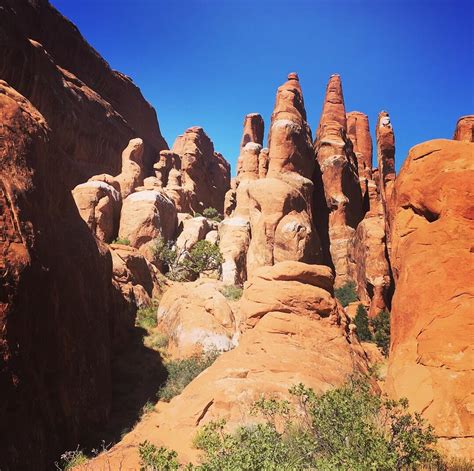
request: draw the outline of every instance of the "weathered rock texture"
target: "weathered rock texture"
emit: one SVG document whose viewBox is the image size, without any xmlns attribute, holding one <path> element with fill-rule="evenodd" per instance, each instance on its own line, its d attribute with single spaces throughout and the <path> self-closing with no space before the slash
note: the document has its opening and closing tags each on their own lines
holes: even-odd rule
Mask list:
<svg viewBox="0 0 474 471">
<path fill-rule="evenodd" d="M 377 152 L 377 159 L 379 174 L 379 189 L 385 214 L 386 224 L 386 229 L 388 236 L 389 247 L 390 245 L 390 223 L 392 216 L 392 193 L 396 175 L 395 172 L 395 140 L 394 133 L 389 114 L 385 110 L 379 113 L 376 130 Z"/>
<path fill-rule="evenodd" d="M 339 75 L 332 75 L 327 86 L 325 99 L 314 147 L 317 159 L 317 167 L 313 177 L 316 187 L 314 207 L 314 218 L 323 243 L 323 252 L 325 256 L 325 262 L 334 266 L 336 276 L 335 285 L 339 286 L 349 281 L 348 264 L 348 254 L 350 241 L 358 224 L 363 217 L 362 198 L 356 159 L 351 141 L 347 135 L 347 122 L 341 81 Z M 361 138 L 360 149 L 367 153 L 367 143 Z M 366 134 L 363 130 L 359 134 Z"/>
<path fill-rule="evenodd" d="M 116 174 L 121 170 L 117 157 L 131 139 L 137 136 L 143 139 L 145 146 L 143 157 L 147 171 L 151 173 L 153 163 L 158 152 L 168 147 L 160 133 L 155 111 L 145 100 L 140 91 L 127 76 L 111 69 L 105 61 L 84 39 L 75 26 L 52 7 L 47 0 L 30 1 L 24 0 L 0 0 L 0 19 L 2 31 L 0 38 L 0 76 L 30 101 L 45 118 L 54 135 L 56 148 L 62 153 L 60 163 L 62 175 L 69 189 L 85 181 L 92 175 L 103 173 Z"/>
<path fill-rule="evenodd" d="M 169 352 L 175 357 L 182 358 L 204 351 L 228 351 L 236 346 L 239 337 L 238 324 L 231 305 L 220 291 L 225 285 L 221 282 L 210 279 L 201 279 L 191 283 L 176 284 L 165 292 L 157 312 L 158 328 L 166 334 L 170 340 Z"/>
<path fill-rule="evenodd" d="M 353 150 L 357 160 L 358 173 L 361 190 L 364 203 L 367 198 L 368 186 L 368 180 L 372 180 L 372 155 L 373 151 L 372 140 L 370 133 L 368 117 L 363 113 L 356 111 L 347 114 L 347 135 L 353 145 Z"/>
<path fill-rule="evenodd" d="M 474 142 L 474 115 L 468 115 L 462 117 L 458 120 L 453 138 L 455 140 L 465 141 L 470 142 Z"/>
<path fill-rule="evenodd" d="M 472 387 L 474 380 L 474 362 L 472 338 L 472 318 L 474 310 L 474 291 L 471 283 L 474 278 L 474 213 L 472 203 L 474 196 L 474 144 L 439 139 L 420 144 L 412 148 L 396 180 L 394 192 L 394 212 L 391 259 L 396 285 L 392 307 L 391 330 L 391 345 L 387 383 L 388 392 L 397 397 L 408 397 L 412 409 L 422 411 L 425 418 L 433 425 L 442 445 L 453 456 L 474 458 L 474 397 Z"/>
<path fill-rule="evenodd" d="M 178 136 L 173 145 L 172 152 L 179 156 L 180 163 L 181 185 L 187 194 L 186 207 L 177 208 L 179 212 L 200 212 L 209 207 L 213 207 L 223 214 L 225 193 L 230 189 L 230 165 L 221 154 L 214 151 L 213 143 L 201 127 L 196 126 L 187 129 L 183 135 Z"/>
<path fill-rule="evenodd" d="M 251 113 L 245 116 L 243 127 L 243 134 L 240 147 L 243 148 L 247 143 L 251 142 L 263 145 L 264 127 L 264 123 L 263 119 L 261 115 L 257 113 Z"/>
<path fill-rule="evenodd" d="M 2 396 L 0 408 L 0 468 L 5 469 L 47 469 L 58 453 L 75 447 L 81 437 L 99 426 L 107 418 L 111 395 L 110 372 L 111 344 L 120 319 L 133 324 L 133 317 L 121 319 L 122 309 L 112 282 L 112 264 L 110 254 L 94 237 L 79 215 L 71 194 L 62 177 L 65 163 L 62 151 L 44 116 L 25 98 L 0 80 L 0 216 L 1 220 L 0 255 L 0 351 L 2 366 L 0 373 Z"/>
<path fill-rule="evenodd" d="M 237 176 L 235 180 L 235 188 L 231 188 L 226 194 L 225 213 L 227 217 L 219 227 L 220 248 L 224 261 L 222 265 L 222 279 L 227 284 L 242 284 L 247 278 L 247 271 L 246 262 L 248 249 L 250 241 L 249 203 L 248 190 L 255 180 L 260 179 L 268 167 L 268 153 L 263 156 L 265 162 L 261 162 L 263 133 L 264 125 L 262 117 L 255 112 L 245 117 L 240 153 L 237 164 Z"/>
<path fill-rule="evenodd" d="M 278 89 L 269 134 L 269 156 L 268 171 L 265 178 L 258 179 L 245 189 L 251 232 L 251 238 L 247 255 L 247 273 L 261 266 L 268 266 L 286 260 L 313 262 L 319 260 L 320 252 L 320 242 L 313 225 L 312 214 L 312 202 L 313 184 L 310 179 L 314 168 L 314 155 L 311 143 L 311 132 L 307 123 L 302 92 L 297 74 L 293 73 L 288 75 L 288 80 Z M 239 205 L 239 195 L 237 201 Z"/>
<path fill-rule="evenodd" d="M 185 390 L 158 413 L 151 414 L 126 436 L 121 443 L 92 463 L 97 469 L 108 460 L 113 467 L 122 460 L 126 469 L 138 466 L 137 445 L 144 440 L 174 448 L 184 462 L 191 460 L 196 461 L 198 453 L 191 445 L 197 429 L 212 420 L 225 418 L 230 428 L 256 420 L 249 413 L 252 403 L 263 395 L 287 397 L 290 386 L 301 382 L 319 392 L 327 390 L 343 383 L 351 373 L 366 371 L 366 360 L 359 342 L 348 332 L 347 319 L 343 310 L 331 295 L 333 279 L 330 268 L 295 262 L 286 262 L 258 269 L 244 290 L 242 312 L 248 328 L 243 334 L 238 345 L 235 349 L 220 356 L 214 364 L 195 379 Z"/>
</svg>

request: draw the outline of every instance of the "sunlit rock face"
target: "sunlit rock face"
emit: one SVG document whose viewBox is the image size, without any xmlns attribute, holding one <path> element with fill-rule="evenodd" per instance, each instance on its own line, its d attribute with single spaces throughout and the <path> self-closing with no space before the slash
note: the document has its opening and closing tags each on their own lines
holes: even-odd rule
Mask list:
<svg viewBox="0 0 474 471">
<path fill-rule="evenodd" d="M 353 150 L 353 145 L 347 134 L 347 121 L 340 75 L 331 76 L 327 86 L 325 99 L 314 146 L 317 160 L 317 167 L 313 177 L 316 187 L 314 202 L 314 218 L 323 243 L 323 252 L 325 256 L 325 262 L 333 266 L 336 274 L 335 285 L 339 286 L 350 280 L 348 262 L 349 245 L 358 224 L 363 216 L 362 194 L 359 179 L 356 157 Z"/>
</svg>

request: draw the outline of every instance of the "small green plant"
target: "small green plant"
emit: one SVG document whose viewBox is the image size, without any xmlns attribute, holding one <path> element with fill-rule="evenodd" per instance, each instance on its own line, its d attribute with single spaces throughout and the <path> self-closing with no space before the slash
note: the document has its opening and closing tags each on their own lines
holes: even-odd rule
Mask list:
<svg viewBox="0 0 474 471">
<path fill-rule="evenodd" d="M 167 271 L 167 277 L 175 281 L 191 281 L 197 278 L 200 274 L 220 270 L 223 259 L 219 249 L 218 245 L 205 240 L 198 241 L 189 251 L 185 248 L 180 250 L 171 242 L 160 238 L 155 241 L 153 252 L 157 260 L 164 264 Z"/>
<path fill-rule="evenodd" d="M 153 303 L 149 306 L 143 307 L 137 310 L 136 319 L 136 325 L 148 331 L 156 327 L 157 323 L 157 303 Z"/>
<path fill-rule="evenodd" d="M 217 222 L 221 222 L 222 220 L 222 218 L 219 213 L 216 209 L 212 207 L 209 207 L 203 210 L 203 216 L 207 218 Z"/>
<path fill-rule="evenodd" d="M 349 304 L 358 300 L 356 292 L 356 285 L 354 281 L 349 281 L 340 287 L 335 290 L 335 296 L 341 303 L 344 308 Z"/>
<path fill-rule="evenodd" d="M 144 415 L 148 414 L 154 410 L 155 406 L 151 401 L 148 401 L 143 405 L 142 410 L 142 415 Z"/>
<path fill-rule="evenodd" d="M 240 299 L 243 293 L 243 289 L 241 287 L 234 285 L 228 285 L 223 287 L 220 291 L 226 298 L 227 299 L 232 301 L 236 301 Z"/>
<path fill-rule="evenodd" d="M 154 332 L 146 337 L 145 340 L 145 345 L 150 348 L 157 351 L 167 348 L 169 343 L 169 338 L 166 334 L 159 332 Z"/>
<path fill-rule="evenodd" d="M 127 238 L 122 238 L 118 237 L 111 242 L 114 244 L 118 244 L 130 246 L 131 244 L 130 240 Z"/>
<path fill-rule="evenodd" d="M 192 357 L 184 359 L 170 361 L 165 365 L 168 375 L 166 382 L 159 390 L 156 396 L 161 400 L 168 402 L 177 395 L 179 395 L 188 384 L 203 371 L 213 364 L 218 355 L 218 352 L 211 352 L 193 356 Z"/>
<path fill-rule="evenodd" d="M 139 454 L 141 461 L 140 471 L 171 471 L 178 470 L 180 466 L 177 460 L 177 455 L 175 451 L 168 450 L 163 447 L 159 448 L 147 441 L 146 441 L 139 444 Z"/>
<path fill-rule="evenodd" d="M 193 217 L 203 217 L 203 216 L 202 214 L 198 212 L 194 212 Z"/>
<path fill-rule="evenodd" d="M 59 470 L 65 471 L 70 470 L 77 466 L 84 464 L 88 462 L 88 458 L 78 447 L 76 450 L 68 451 L 64 452 L 60 457 L 60 462 L 55 462 L 55 467 Z"/>
<path fill-rule="evenodd" d="M 375 318 L 371 319 L 370 323 L 374 331 L 374 340 L 377 345 L 382 351 L 385 356 L 387 356 L 389 352 L 390 342 L 390 313 L 387 311 L 381 311 Z"/>
<path fill-rule="evenodd" d="M 362 304 L 359 304 L 357 308 L 356 314 L 354 318 L 354 322 L 356 326 L 357 330 L 357 335 L 361 341 L 372 341 L 372 334 L 369 328 L 369 321 L 367 312 L 365 308 Z"/>
</svg>

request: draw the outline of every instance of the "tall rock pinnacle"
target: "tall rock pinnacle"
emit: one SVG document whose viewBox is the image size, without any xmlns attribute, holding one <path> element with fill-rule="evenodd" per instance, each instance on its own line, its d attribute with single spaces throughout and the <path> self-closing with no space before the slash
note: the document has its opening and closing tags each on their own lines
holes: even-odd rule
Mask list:
<svg viewBox="0 0 474 471">
<path fill-rule="evenodd" d="M 396 175 L 395 170 L 395 140 L 394 133 L 389 114 L 385 110 L 379 113 L 376 130 L 377 150 L 377 158 L 379 173 L 379 179 L 380 195 L 385 213 L 387 238 L 388 245 L 390 248 L 390 227 L 392 215 L 391 206 L 392 193 Z"/>
<path fill-rule="evenodd" d="M 357 111 L 347 113 L 347 134 L 353 144 L 353 150 L 357 158 L 359 180 L 360 178 L 362 192 L 366 193 L 365 181 L 372 179 L 372 155 L 373 151 L 372 140 L 370 133 L 369 123 L 367 115 Z"/>
<path fill-rule="evenodd" d="M 264 123 L 263 119 L 261 115 L 257 113 L 250 113 L 245 116 L 243 128 L 244 126 L 243 134 L 240 147 L 242 149 L 249 142 L 251 142 L 262 145 L 263 144 L 264 128 Z"/>
<path fill-rule="evenodd" d="M 325 261 L 335 266 L 336 278 L 335 285 L 339 286 L 349 280 L 348 269 L 348 245 L 357 225 L 363 217 L 361 192 L 355 154 L 352 149 L 353 145 L 351 141 L 347 136 L 347 123 L 341 81 L 339 75 L 332 75 L 327 86 L 325 99 L 318 129 L 315 150 L 317 158 L 317 167 L 313 178 L 316 186 L 314 219 L 323 242 L 323 251 L 330 259 Z"/>
</svg>

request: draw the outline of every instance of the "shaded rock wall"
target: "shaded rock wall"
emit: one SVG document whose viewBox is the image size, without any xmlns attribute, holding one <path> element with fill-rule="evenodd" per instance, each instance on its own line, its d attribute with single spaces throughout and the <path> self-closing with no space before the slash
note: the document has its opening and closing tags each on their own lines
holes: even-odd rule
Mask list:
<svg viewBox="0 0 474 471">
<path fill-rule="evenodd" d="M 117 174 L 120 170 L 120 162 L 116 158 L 132 137 L 141 137 L 145 143 L 144 165 L 150 173 L 159 150 L 166 149 L 167 145 L 160 133 L 155 111 L 146 101 L 139 90 L 128 77 L 111 69 L 93 48 L 87 43 L 73 24 L 65 18 L 45 0 L 32 2 L 25 0 L 0 0 L 0 19 L 0 76 L 34 104 L 47 121 L 54 134 L 55 144 L 63 153 L 63 157 L 58 164 L 64 167 L 62 175 L 70 189 L 95 174 L 104 173 Z"/>
</svg>

